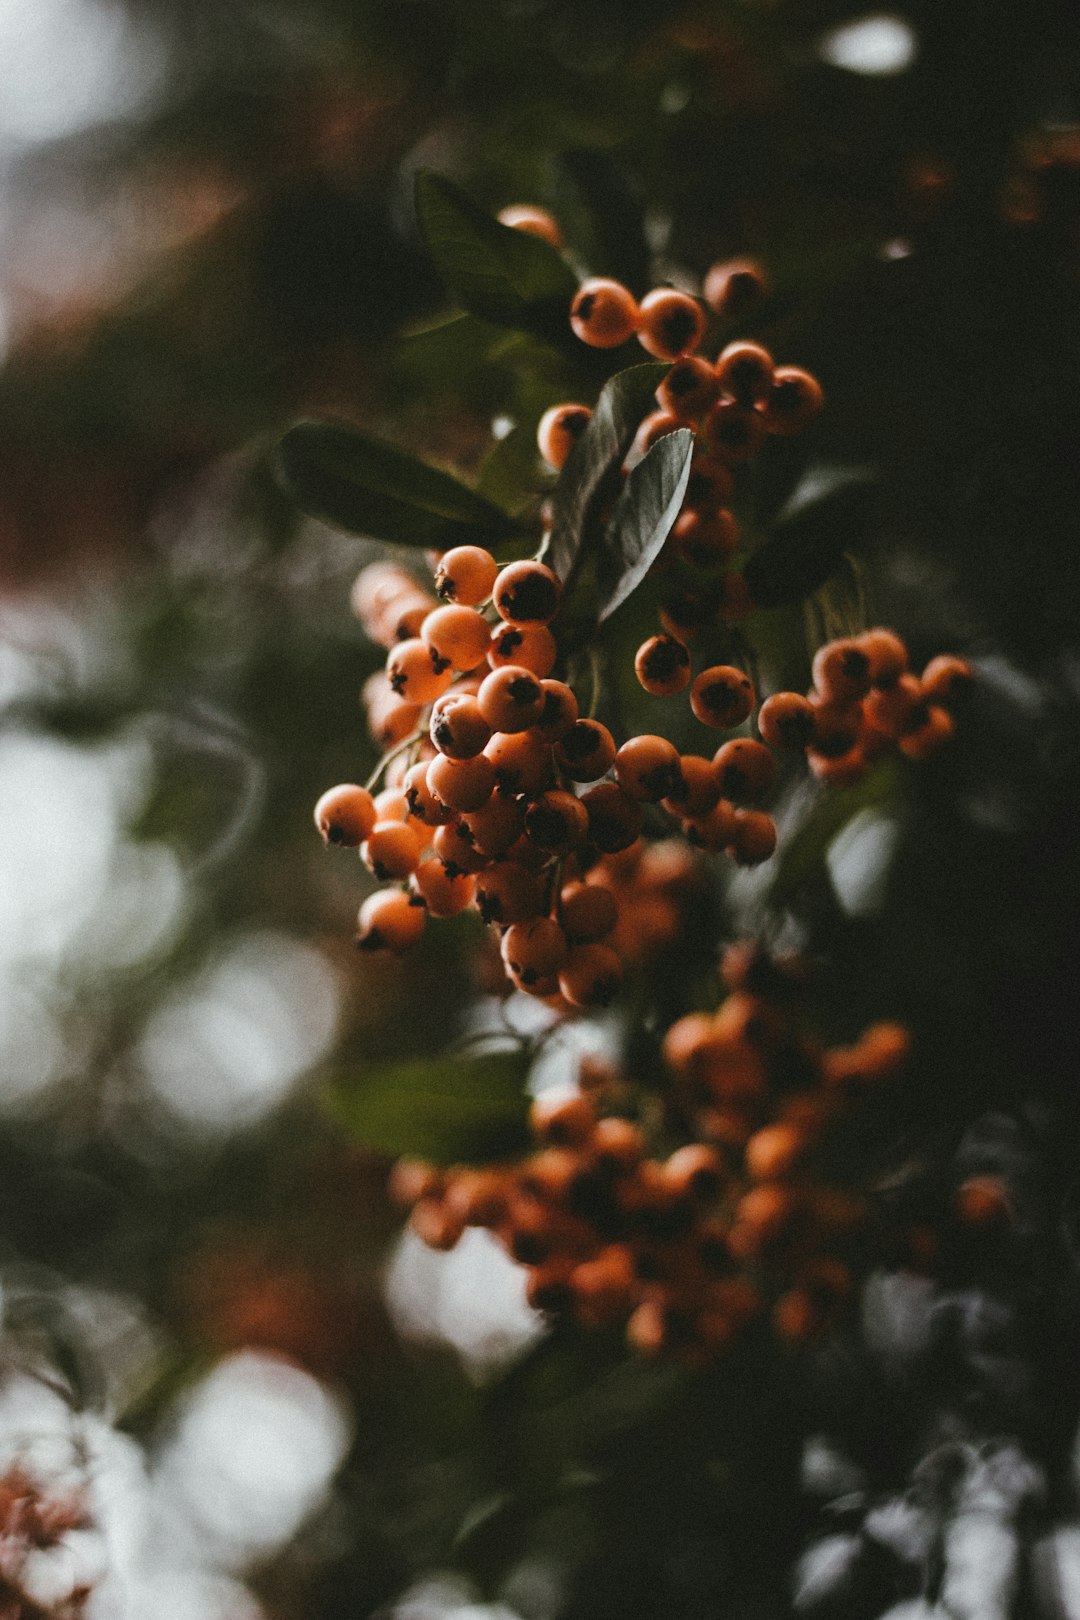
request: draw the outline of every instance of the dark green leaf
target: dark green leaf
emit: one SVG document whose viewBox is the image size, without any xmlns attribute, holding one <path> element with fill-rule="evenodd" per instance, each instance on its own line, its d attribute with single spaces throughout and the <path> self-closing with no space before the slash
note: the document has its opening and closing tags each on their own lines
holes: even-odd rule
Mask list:
<svg viewBox="0 0 1080 1620">
<path fill-rule="evenodd" d="M 527 1118 L 529 1099 L 524 1090 L 530 1059 L 524 1047 L 508 1050 L 415 1060 L 363 1070 L 336 1078 L 330 1092 L 331 1111 L 355 1139 L 371 1149 L 390 1155 L 413 1154 L 443 1164 L 464 1160 L 474 1163 L 514 1155 L 528 1144 Z"/>
<path fill-rule="evenodd" d="M 623 603 L 644 577 L 662 547 L 681 508 L 689 479 L 694 439 L 689 429 L 680 429 L 656 442 L 628 477 L 605 537 L 600 569 L 600 599 L 598 616 L 601 624 Z"/>
<path fill-rule="evenodd" d="M 744 572 L 752 599 L 760 607 L 777 607 L 806 598 L 832 576 L 848 547 L 860 548 L 875 527 L 877 504 L 875 486 L 868 480 L 862 479 L 833 484 L 823 495 L 798 504 L 788 517 L 780 519 L 772 537 L 750 557 Z"/>
<path fill-rule="evenodd" d="M 807 469 L 810 453 L 803 436 L 789 437 L 770 437 L 754 470 L 754 517 L 756 526 L 760 531 L 769 529 L 793 496 Z"/>
<path fill-rule="evenodd" d="M 287 431 L 279 447 L 280 466 L 287 486 L 302 510 L 344 531 L 396 543 L 423 547 L 446 548 L 468 539 L 491 540 L 512 533 L 517 525 L 502 510 L 448 474 L 391 445 L 344 424 L 304 422 Z"/>
<path fill-rule="evenodd" d="M 894 756 L 884 758 L 872 767 L 862 779 L 846 787 L 831 788 L 820 793 L 807 816 L 781 846 L 774 879 L 770 889 L 771 900 L 779 905 L 788 903 L 823 871 L 828 848 L 840 831 L 861 811 L 893 805 L 900 800 L 905 779 L 902 759 Z"/>
<path fill-rule="evenodd" d="M 524 425 L 519 425 L 493 444 L 482 464 L 477 481 L 477 491 L 510 511 L 516 511 L 535 498 L 540 485 L 539 460 L 534 422 Z"/>
<path fill-rule="evenodd" d="M 603 267 L 603 273 L 619 279 L 637 296 L 642 296 L 652 285 L 650 255 L 646 238 L 642 197 L 627 172 L 609 153 L 590 148 L 576 148 L 563 154 L 559 162 L 585 214 L 587 227 L 586 260 Z"/>
<path fill-rule="evenodd" d="M 416 181 L 416 209 L 421 230 L 437 268 L 455 299 L 470 313 L 498 325 L 518 328 L 562 343 L 570 340 L 569 307 L 577 288 L 577 277 L 553 247 L 531 234 L 501 225 L 450 180 L 430 172 L 421 172 Z"/>
<path fill-rule="evenodd" d="M 668 368 L 660 362 L 631 367 L 610 379 L 601 392 L 589 424 L 574 445 L 555 486 L 552 497 L 553 523 L 545 560 L 567 585 L 577 562 L 588 522 L 602 499 L 618 489 L 619 469 L 643 416 L 654 406 L 655 389 Z"/>
</svg>

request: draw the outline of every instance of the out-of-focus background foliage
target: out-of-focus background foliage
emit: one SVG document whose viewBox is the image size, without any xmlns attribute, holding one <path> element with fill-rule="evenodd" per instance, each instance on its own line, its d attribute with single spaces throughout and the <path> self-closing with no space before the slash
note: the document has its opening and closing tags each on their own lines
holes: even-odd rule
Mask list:
<svg viewBox="0 0 1080 1620">
<path fill-rule="evenodd" d="M 0 19 L 0 1293 L 12 1369 L 51 1367 L 66 1397 L 138 1442 L 131 1524 L 131 1614 L 163 1620 L 357 1620 L 385 1607 L 403 1618 L 782 1616 L 793 1604 L 792 1569 L 816 1525 L 808 1440 L 837 1432 L 859 1463 L 833 1534 L 879 1551 L 830 1614 L 870 1617 L 919 1594 L 918 1557 L 851 1525 L 851 1499 L 898 1501 L 931 1444 L 1011 1445 L 1043 1482 L 1014 1497 L 1039 1504 L 1017 1612 L 1077 1614 L 1077 1554 L 1065 1531 L 1078 1400 L 1075 1302 L 1080 705 L 1080 26 L 1069 0 L 912 0 L 880 15 L 833 0 L 184 0 L 2 0 Z M 851 806 L 805 845 L 777 897 L 779 920 L 828 963 L 821 1010 L 844 1033 L 887 1013 L 918 1031 L 917 1070 L 865 1149 L 888 1187 L 948 1187 L 962 1165 L 1004 1165 L 1027 1190 L 1015 1253 L 989 1277 L 961 1254 L 947 1300 L 881 1275 L 857 1333 L 804 1366 L 737 1367 L 718 1379 L 632 1365 L 617 1343 L 538 1338 L 514 1276 L 474 1244 L 449 1259 L 397 1251 L 382 1159 L 348 1138 L 321 1103 L 327 1077 L 390 1058 L 434 1056 L 490 1010 L 455 923 L 406 959 L 355 956 L 350 934 L 365 882 L 358 864 L 326 856 L 310 823 L 315 797 L 373 763 L 356 694 L 379 657 L 348 612 L 348 586 L 372 548 L 299 517 L 275 480 L 273 445 L 298 415 L 342 415 L 471 477 L 489 449 L 492 419 L 528 426 L 562 389 L 558 358 L 533 352 L 522 390 L 518 351 L 496 332 L 454 327 L 412 215 L 413 177 L 424 167 L 452 176 L 491 210 L 527 199 L 558 213 L 578 263 L 643 289 L 667 277 L 693 286 L 714 260 L 748 252 L 765 262 L 776 290 L 755 331 L 822 379 L 828 403 L 814 455 L 877 481 L 877 514 L 856 547 L 874 618 L 901 628 L 919 659 L 948 647 L 974 658 L 980 676 L 955 747 L 893 803 Z M 33 1404 L 12 1370 L 12 1432 Z"/>
</svg>

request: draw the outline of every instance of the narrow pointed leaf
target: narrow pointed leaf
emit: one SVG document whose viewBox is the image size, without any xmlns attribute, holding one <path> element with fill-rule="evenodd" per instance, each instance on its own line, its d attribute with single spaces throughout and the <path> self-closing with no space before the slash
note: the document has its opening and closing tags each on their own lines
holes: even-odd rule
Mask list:
<svg viewBox="0 0 1080 1620">
<path fill-rule="evenodd" d="M 573 447 L 552 493 L 553 522 L 546 560 L 566 584 L 578 560 L 588 520 L 601 500 L 618 489 L 618 470 L 642 419 L 653 406 L 656 387 L 668 368 L 660 362 L 632 367 L 617 374 L 604 386 L 587 427 Z"/>
<path fill-rule="evenodd" d="M 752 599 L 758 607 L 772 608 L 803 600 L 830 578 L 840 564 L 845 551 L 862 547 L 876 526 L 877 503 L 875 486 L 866 479 L 838 482 L 818 498 L 802 503 L 788 517 L 780 519 L 771 538 L 752 555 L 745 568 L 745 577 Z"/>
<path fill-rule="evenodd" d="M 310 515 L 350 533 L 417 547 L 447 548 L 468 539 L 493 540 L 514 532 L 516 524 L 504 511 L 456 479 L 400 449 L 341 423 L 301 422 L 285 433 L 279 447 L 279 459 L 285 483 L 299 506 Z"/>
<path fill-rule="evenodd" d="M 553 246 L 531 234 L 501 225 L 454 183 L 435 173 L 421 172 L 416 181 L 416 205 L 420 229 L 437 268 L 454 298 L 470 313 L 494 324 L 521 329 L 565 344 L 571 338 L 567 313 L 577 287 L 577 278 Z"/>
<path fill-rule="evenodd" d="M 328 1097 L 331 1112 L 355 1140 L 380 1153 L 416 1155 L 444 1165 L 464 1160 L 475 1163 L 510 1156 L 522 1150 L 530 1140 L 527 1125 L 529 1099 L 524 1088 L 530 1060 L 524 1048 L 413 1060 L 336 1076 Z"/>
<path fill-rule="evenodd" d="M 629 596 L 643 578 L 660 551 L 681 509 L 690 475 L 694 438 L 689 429 L 680 429 L 656 442 L 628 477 L 607 534 L 601 561 L 599 621 L 604 622 Z"/>
</svg>

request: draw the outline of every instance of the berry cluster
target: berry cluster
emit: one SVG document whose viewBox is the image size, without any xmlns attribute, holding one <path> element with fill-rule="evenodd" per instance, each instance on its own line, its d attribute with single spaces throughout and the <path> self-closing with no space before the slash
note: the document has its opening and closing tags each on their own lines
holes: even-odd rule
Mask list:
<svg viewBox="0 0 1080 1620">
<path fill-rule="evenodd" d="M 855 1274 L 871 1257 L 869 1209 L 857 1188 L 836 1185 L 826 1160 L 831 1130 L 867 1090 L 897 1073 L 908 1056 L 909 1036 L 900 1024 L 876 1024 L 851 1047 L 824 1049 L 801 1032 L 796 1014 L 801 965 L 771 961 L 752 946 L 731 947 L 723 965 L 729 992 L 716 1013 L 691 1013 L 671 1026 L 662 1046 L 668 1076 L 658 1126 L 646 1128 L 658 1111 L 642 1105 L 643 1088 L 602 1064 L 584 1062 L 578 1094 L 536 1100 L 530 1113 L 538 1149 L 514 1166 L 442 1169 L 414 1160 L 400 1160 L 391 1178 L 395 1197 L 412 1209 L 413 1228 L 434 1248 L 452 1248 L 468 1224 L 487 1227 L 529 1272 L 527 1295 L 534 1307 L 591 1328 L 624 1324 L 630 1342 L 647 1353 L 668 1349 L 703 1360 L 727 1348 L 753 1320 L 768 1316 L 780 1337 L 801 1342 L 825 1328 L 853 1292 Z"/>
<path fill-rule="evenodd" d="M 777 692 L 763 703 L 757 718 L 761 735 L 773 747 L 803 749 L 812 773 L 821 780 L 841 784 L 857 781 L 877 757 L 897 749 L 915 763 L 927 759 L 953 735 L 954 724 L 949 705 L 973 677 L 970 663 L 951 654 L 933 657 L 919 678 L 909 671 L 907 649 L 896 632 L 878 627 L 857 636 L 834 640 L 821 647 L 813 662 L 813 687 L 806 697 L 792 692 Z"/>
<path fill-rule="evenodd" d="M 649 896 L 650 871 L 672 871 L 678 860 L 647 848 L 641 840 L 645 805 L 657 805 L 678 821 L 693 845 L 755 865 L 776 848 L 772 817 L 750 806 L 770 789 L 775 773 L 769 749 L 749 738 L 730 739 L 713 758 L 681 754 L 665 737 L 638 734 L 620 745 L 602 721 L 580 717 L 573 688 L 551 675 L 558 653 L 549 625 L 559 605 L 560 581 L 543 563 L 522 560 L 500 569 L 488 552 L 464 545 L 441 556 L 435 572 L 436 601 L 394 564 L 376 564 L 361 573 L 352 600 L 368 631 L 389 648 L 386 668 L 364 688 L 372 731 L 392 752 L 383 793 L 348 783 L 329 790 L 316 805 L 315 820 L 327 842 L 355 847 L 379 881 L 404 885 L 373 893 L 360 910 L 358 944 L 403 949 L 421 937 L 427 914 L 445 918 L 471 907 L 499 930 L 507 977 L 520 989 L 578 1007 L 602 1004 L 615 995 L 635 937 L 652 938 L 657 930 L 634 928 L 642 913 L 655 917 L 657 895 Z M 694 714 L 709 727 L 730 731 L 747 720 L 756 701 L 750 678 L 734 666 L 719 665 L 700 673 L 690 694 Z"/>
<path fill-rule="evenodd" d="M 646 416 L 638 429 L 627 465 L 642 457 L 661 437 L 685 427 L 695 431 L 695 446 L 690 480 L 683 506 L 655 568 L 670 577 L 659 617 L 668 636 L 684 644 L 702 627 L 717 617 L 733 622 L 745 617 L 753 606 L 743 574 L 731 566 L 740 548 L 740 528 L 730 505 L 740 474 L 760 453 L 771 436 L 793 437 L 806 429 L 821 410 L 824 394 L 812 374 L 796 366 L 776 366 L 770 352 L 754 341 L 728 343 L 713 363 L 695 352 L 705 334 L 705 318 L 697 301 L 685 293 L 660 288 L 636 306 L 628 290 L 611 281 L 584 282 L 574 304 L 570 322 L 585 342 L 597 343 L 598 314 L 615 298 L 650 351 L 673 362 L 656 390 L 658 408 Z M 542 457 L 554 468 L 561 469 L 592 414 L 588 406 L 570 403 L 552 406 L 539 421 L 537 440 Z M 652 308 L 685 314 L 686 340 L 682 347 L 666 353 L 652 342 L 648 316 Z M 676 649 L 657 650 L 657 685 L 649 690 L 677 690 L 682 669 Z M 590 320 L 575 315 L 584 297 Z M 690 323 L 691 309 L 699 319 Z"/>
</svg>

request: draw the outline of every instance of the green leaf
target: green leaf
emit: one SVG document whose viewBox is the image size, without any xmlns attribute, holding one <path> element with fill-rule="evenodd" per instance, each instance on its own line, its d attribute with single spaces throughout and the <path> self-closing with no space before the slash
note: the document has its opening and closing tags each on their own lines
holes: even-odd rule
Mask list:
<svg viewBox="0 0 1080 1620">
<path fill-rule="evenodd" d="M 664 363 L 651 363 L 629 368 L 613 376 L 603 388 L 588 425 L 573 446 L 552 493 L 553 522 L 545 559 L 567 586 L 578 560 L 589 521 L 604 498 L 618 490 L 619 469 L 643 416 L 655 405 L 655 390 L 668 368 Z"/>
<path fill-rule="evenodd" d="M 877 509 L 876 486 L 868 479 L 851 479 L 831 484 L 821 495 L 798 502 L 785 518 L 782 514 L 772 537 L 751 556 L 744 571 L 752 599 L 758 607 L 770 608 L 805 599 L 828 579 L 839 566 L 846 549 L 860 546 L 876 525 Z"/>
<path fill-rule="evenodd" d="M 279 447 L 279 461 L 285 483 L 299 506 L 310 515 L 347 532 L 400 544 L 444 549 L 467 540 L 490 541 L 514 532 L 517 525 L 504 511 L 451 476 L 398 448 L 341 423 L 301 422 L 284 434 Z"/>
<path fill-rule="evenodd" d="M 416 176 L 416 206 L 420 229 L 437 268 L 454 298 L 470 313 L 495 324 L 523 330 L 565 344 L 570 340 L 569 307 L 578 286 L 575 274 L 552 246 L 531 234 L 503 226 L 446 177 L 425 171 Z"/>
<path fill-rule="evenodd" d="M 608 152 L 583 147 L 569 150 L 560 156 L 559 165 L 584 213 L 587 238 L 585 260 L 604 266 L 604 274 L 617 278 L 640 298 L 651 287 L 651 258 L 647 242 L 641 193 L 625 168 Z"/>
<path fill-rule="evenodd" d="M 656 442 L 628 477 L 606 534 L 600 569 L 600 591 L 599 620 L 602 624 L 629 596 L 645 576 L 662 547 L 680 511 L 689 479 L 694 442 L 693 434 L 684 427 Z"/>
<path fill-rule="evenodd" d="M 788 904 L 823 871 L 828 847 L 844 826 L 863 810 L 892 805 L 900 801 L 907 778 L 902 757 L 888 756 L 875 764 L 862 779 L 846 787 L 831 787 L 820 792 L 806 818 L 782 844 L 777 862 L 776 874 L 770 887 L 770 899 L 775 904 Z"/>
<path fill-rule="evenodd" d="M 540 461 L 536 440 L 535 422 L 530 421 L 527 425 L 519 424 L 501 439 L 495 442 L 482 463 L 477 481 L 478 492 L 511 511 L 517 511 L 535 499 L 541 482 Z"/>
<path fill-rule="evenodd" d="M 514 1155 L 528 1145 L 527 1119 L 529 1102 L 524 1086 L 530 1062 L 528 1050 L 520 1048 L 400 1062 L 335 1077 L 329 1096 L 330 1110 L 353 1138 L 370 1148 L 388 1155 L 410 1154 L 444 1164 L 462 1161 L 477 1163 Z"/>
</svg>

